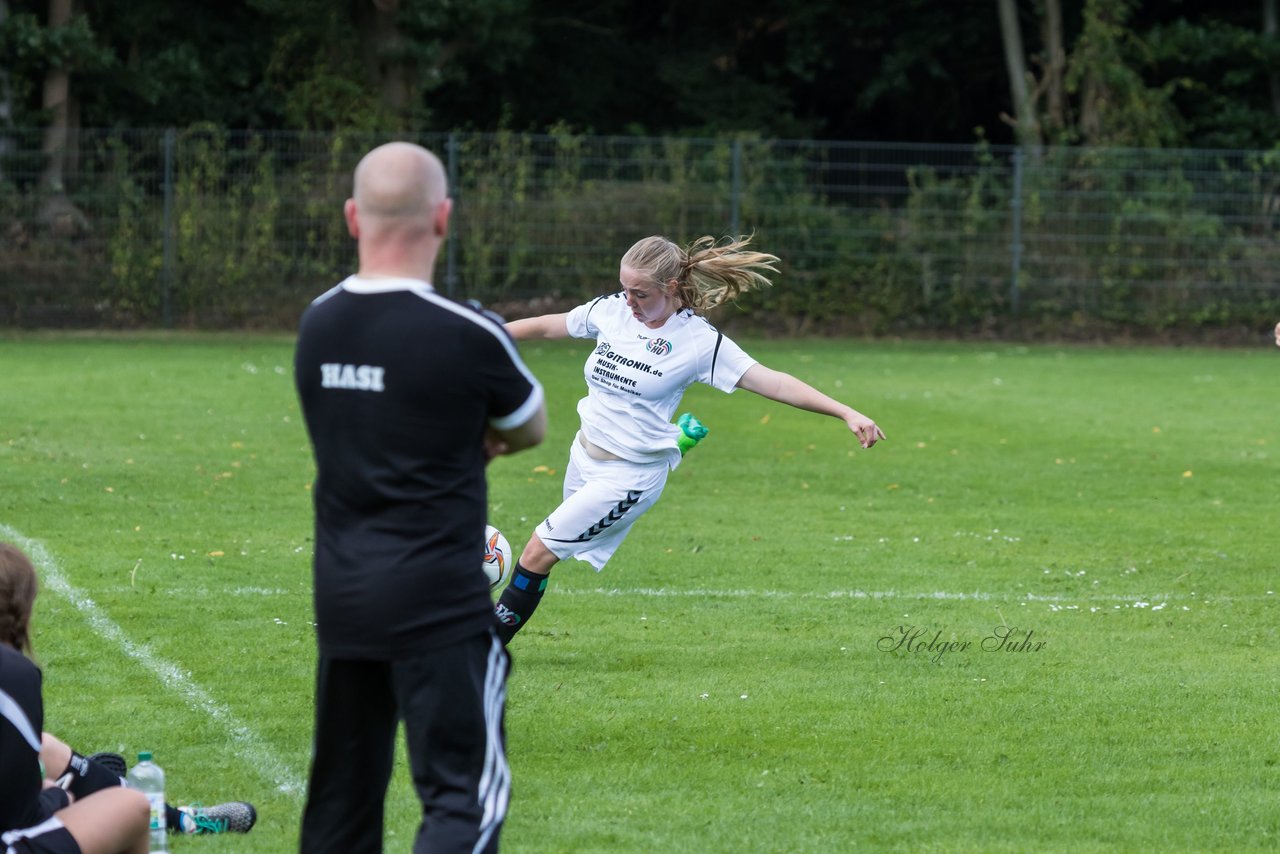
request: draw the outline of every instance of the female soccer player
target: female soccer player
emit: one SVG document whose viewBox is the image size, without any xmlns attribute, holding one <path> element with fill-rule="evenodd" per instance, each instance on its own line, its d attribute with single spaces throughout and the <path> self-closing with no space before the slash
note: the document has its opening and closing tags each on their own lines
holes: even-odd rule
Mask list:
<svg viewBox="0 0 1280 854">
<path fill-rule="evenodd" d="M 728 393 L 741 388 L 790 406 L 841 419 L 866 449 L 885 436 L 873 420 L 792 376 L 755 361 L 696 312 L 712 308 L 746 291 L 770 284 L 767 273 L 775 273 L 778 257 L 748 249 L 750 237 L 719 242 L 703 236 L 685 249 L 658 235 L 640 240 L 625 253 L 620 264 L 621 291 L 595 299 L 570 311 L 511 321 L 506 326 L 515 339 L 595 338 L 596 346 L 585 367 L 587 394 L 579 403 L 580 428 L 572 445 L 564 482 L 563 502 L 534 530 L 495 608 L 500 634 L 506 642 L 528 621 L 545 591 L 550 570 L 559 561 L 573 556 L 601 571 L 639 517 L 658 500 L 669 473 L 682 459 L 677 443 L 681 430 L 671 422 L 686 388 L 698 381 Z"/>
</svg>

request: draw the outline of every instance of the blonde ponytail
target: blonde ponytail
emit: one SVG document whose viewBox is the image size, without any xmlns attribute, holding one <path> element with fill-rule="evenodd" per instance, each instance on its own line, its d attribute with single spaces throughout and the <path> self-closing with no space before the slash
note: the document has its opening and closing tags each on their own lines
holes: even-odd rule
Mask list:
<svg viewBox="0 0 1280 854">
<path fill-rule="evenodd" d="M 709 236 L 700 237 L 684 249 L 659 235 L 637 241 L 623 256 L 621 264 L 650 277 L 655 284 L 664 285 L 672 280 L 676 281 L 676 295 L 682 307 L 702 311 L 731 301 L 747 291 L 770 286 L 771 282 L 766 274 L 776 274 L 780 259 L 771 254 L 746 250 L 753 237 L 725 238 L 721 243 Z"/>
</svg>

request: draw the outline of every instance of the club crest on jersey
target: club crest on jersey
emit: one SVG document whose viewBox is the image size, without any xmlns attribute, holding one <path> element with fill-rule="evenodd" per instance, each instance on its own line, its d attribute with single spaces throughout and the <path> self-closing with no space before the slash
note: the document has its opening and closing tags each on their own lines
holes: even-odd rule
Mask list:
<svg viewBox="0 0 1280 854">
<path fill-rule="evenodd" d="M 672 349 L 672 343 L 663 338 L 655 338 L 647 341 L 646 345 L 646 349 L 653 354 L 661 356 L 667 355 Z"/>
</svg>

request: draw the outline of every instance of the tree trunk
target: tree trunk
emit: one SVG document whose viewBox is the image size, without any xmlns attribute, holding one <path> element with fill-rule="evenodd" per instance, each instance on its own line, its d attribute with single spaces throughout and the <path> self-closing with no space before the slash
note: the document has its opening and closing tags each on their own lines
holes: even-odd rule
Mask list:
<svg viewBox="0 0 1280 854">
<path fill-rule="evenodd" d="M 36 216 L 37 224 L 59 235 L 69 237 L 79 236 L 89 229 L 85 215 L 66 197 L 65 181 L 68 162 L 75 160 L 71 155 L 71 138 L 74 120 L 78 114 L 71 100 L 70 69 L 65 67 L 51 67 L 45 77 L 43 92 L 43 106 L 50 114 L 50 120 L 45 132 L 42 147 L 45 163 L 38 187 L 41 197 Z M 66 26 L 71 20 L 73 12 L 73 0 L 49 0 L 49 25 L 51 29 Z"/>
<path fill-rule="evenodd" d="M 45 167 L 40 180 L 40 189 L 47 193 L 60 194 L 64 192 L 64 179 L 65 155 L 69 132 L 69 111 L 70 71 L 64 67 L 52 67 L 47 71 L 44 82 L 42 106 L 51 116 L 45 131 L 42 150 L 45 160 Z M 72 0 L 50 0 L 48 25 L 51 30 L 67 25 L 71 21 L 72 9 Z"/>
<path fill-rule="evenodd" d="M 1039 143 L 1033 104 L 1029 93 L 1026 62 L 1015 0 L 997 0 L 1002 40 L 1014 111 L 1014 124 L 1019 144 L 1035 144 Z"/>
<path fill-rule="evenodd" d="M 1061 133 L 1067 126 L 1065 87 L 1064 79 L 1067 61 L 1063 37 L 1061 0 L 1044 0 L 1043 37 L 1046 55 L 1045 76 L 1043 83 L 1046 96 L 1046 111 L 1047 121 L 1053 134 Z"/>
<path fill-rule="evenodd" d="M 372 0 L 357 6 L 357 21 L 366 62 L 374 79 L 381 103 L 388 111 L 403 122 L 407 120 L 414 88 L 411 81 L 411 71 L 402 53 L 406 41 L 396 19 L 399 6 L 398 0 Z"/>
<path fill-rule="evenodd" d="M 7 69 L 0 68 L 0 128 L 8 128 L 12 122 L 13 112 L 13 102 L 12 89 Z M 12 140 L 7 136 L 0 136 L 0 156 L 8 155 L 12 151 L 13 145 Z M 4 26 L 9 15 L 7 0 L 0 0 L 0 27 Z M 0 173 L 1 178 L 4 173 Z"/>
<path fill-rule="evenodd" d="M 1264 35 L 1270 40 L 1280 39 L 1280 0 L 1262 0 L 1263 24 Z M 1276 116 L 1280 118 L 1280 72 L 1272 71 L 1269 75 L 1270 92 L 1273 110 Z"/>
</svg>

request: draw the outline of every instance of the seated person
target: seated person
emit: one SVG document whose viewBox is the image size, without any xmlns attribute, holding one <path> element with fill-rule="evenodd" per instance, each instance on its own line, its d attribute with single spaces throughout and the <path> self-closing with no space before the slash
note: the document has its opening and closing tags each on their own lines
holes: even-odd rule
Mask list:
<svg viewBox="0 0 1280 854">
<path fill-rule="evenodd" d="M 80 757 L 58 739 L 43 733 L 42 673 L 31 659 L 30 621 L 38 586 L 34 569 L 25 554 L 7 543 L 0 543 L 0 768 L 0 842 L 13 854 L 145 854 L 149 849 L 149 808 L 145 795 L 122 785 L 123 779 L 103 762 Z M 249 804 L 221 805 L 222 814 L 204 828 L 204 832 L 227 830 L 247 831 L 257 817 Z M 170 811 L 171 827 L 201 833 L 200 813 L 207 819 L 210 810 L 180 809 Z M 46 768 L 62 769 L 56 779 L 46 778 Z"/>
</svg>

